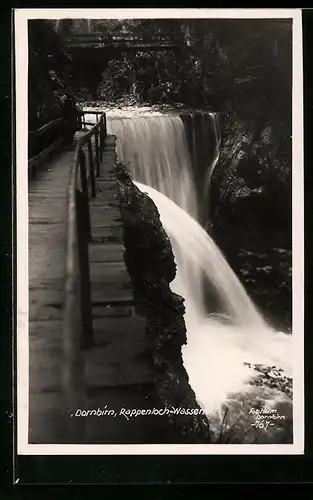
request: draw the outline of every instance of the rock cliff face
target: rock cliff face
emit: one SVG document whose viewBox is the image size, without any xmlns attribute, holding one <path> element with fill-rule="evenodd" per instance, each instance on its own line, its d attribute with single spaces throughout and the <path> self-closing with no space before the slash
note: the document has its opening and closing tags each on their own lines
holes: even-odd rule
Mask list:
<svg viewBox="0 0 313 500">
<path fill-rule="evenodd" d="M 134 185 L 124 166 L 118 163 L 117 168 L 118 190 L 122 217 L 124 228 L 125 260 L 132 282 L 134 293 L 137 313 L 146 318 L 147 337 L 155 384 L 161 407 L 181 409 L 180 415 L 168 414 L 171 431 L 178 441 L 193 442 L 210 442 L 209 422 L 197 402 L 193 391 L 188 382 L 188 375 L 183 365 L 181 346 L 186 343 L 186 328 L 184 320 L 184 299 L 171 291 L 169 284 L 175 278 L 176 267 L 170 241 L 161 224 L 157 208 L 151 199 Z"/>
<path fill-rule="evenodd" d="M 216 132 L 212 118 L 212 113 L 206 109 L 201 110 L 185 110 L 180 113 L 180 117 L 184 123 L 184 127 L 190 153 L 194 178 L 197 191 L 198 200 L 201 201 L 198 205 L 200 223 L 205 227 L 208 221 L 209 215 L 209 205 L 208 201 L 209 197 L 208 187 L 209 173 L 212 163 L 215 159 L 216 151 L 218 150 Z"/>
<path fill-rule="evenodd" d="M 288 331 L 291 325 L 291 259 L 291 223 L 292 219 L 291 202 L 291 121 L 287 107 L 283 113 L 283 120 L 278 120 L 279 113 L 269 113 L 267 109 L 262 113 L 250 100 L 251 108 L 250 113 L 220 112 L 221 129 L 216 130 L 208 110 L 184 110 L 180 114 L 184 124 L 191 157 L 194 177 L 198 195 L 200 222 L 210 233 L 258 306 L 275 327 Z M 209 183 L 209 170 L 218 157 Z"/>
<path fill-rule="evenodd" d="M 258 117 L 254 120 L 238 120 L 233 116 L 224 116 L 222 121 L 223 137 L 220 157 L 213 174 L 210 195 L 211 231 L 214 238 L 256 302 L 275 326 L 288 330 L 291 323 L 291 223 L 292 218 L 291 205 L 291 156 L 290 152 L 291 142 L 288 133 L 288 122 L 284 123 L 280 133 L 275 122 Z"/>
</svg>

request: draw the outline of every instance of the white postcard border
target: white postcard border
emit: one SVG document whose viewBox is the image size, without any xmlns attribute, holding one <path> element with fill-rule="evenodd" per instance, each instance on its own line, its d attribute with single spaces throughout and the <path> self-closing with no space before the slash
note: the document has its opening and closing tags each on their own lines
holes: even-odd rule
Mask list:
<svg viewBox="0 0 313 500">
<path fill-rule="evenodd" d="M 15 367 L 17 375 L 17 451 L 19 455 L 151 455 L 157 454 L 168 455 L 259 455 L 268 454 L 283 455 L 304 453 L 304 209 L 303 194 L 304 190 L 303 157 L 303 74 L 302 51 L 302 15 L 300 9 L 148 9 L 14 9 L 15 33 L 16 108 L 16 159 L 17 261 L 16 287 L 17 295 L 17 327 L 16 344 L 17 362 Z M 246 444 L 232 445 L 173 444 L 167 445 L 56 445 L 28 444 L 28 403 L 29 363 L 28 314 L 28 218 L 27 136 L 28 132 L 27 109 L 28 44 L 27 23 L 28 19 L 60 19 L 65 17 L 90 19 L 111 18 L 214 18 L 218 19 L 293 18 L 293 47 L 292 138 L 292 178 L 293 190 L 292 194 L 293 274 L 293 314 L 294 392 L 293 408 L 294 424 L 294 443 L 290 445 L 250 445 Z"/>
</svg>

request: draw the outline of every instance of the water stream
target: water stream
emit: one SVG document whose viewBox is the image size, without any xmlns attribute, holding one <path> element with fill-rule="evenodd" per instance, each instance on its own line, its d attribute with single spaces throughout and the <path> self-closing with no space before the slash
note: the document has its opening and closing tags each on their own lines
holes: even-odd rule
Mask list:
<svg viewBox="0 0 313 500">
<path fill-rule="evenodd" d="M 209 412 L 219 409 L 229 395 L 247 389 L 246 381 L 251 377 L 251 370 L 244 363 L 259 363 L 282 368 L 291 376 L 292 343 L 291 337 L 272 329 L 265 321 L 247 294 L 243 286 L 212 239 L 197 221 L 203 201 L 197 194 L 195 174 L 190 156 L 183 122 L 179 116 L 149 113 L 118 116 L 108 113 L 108 133 L 117 135 L 117 155 L 120 161 L 131 164 L 131 174 L 138 187 L 152 198 L 158 208 L 162 223 L 171 241 L 177 266 L 177 274 L 171 289 L 185 298 L 187 335 L 188 344 L 183 348 L 183 360 L 199 403 Z M 207 175 L 203 182 L 208 190 L 213 170 L 218 160 L 221 137 L 218 116 L 214 113 L 209 113 L 215 140 L 213 157 L 207 167 Z M 207 303 L 207 290 L 213 294 L 218 307 L 211 311 Z"/>
</svg>

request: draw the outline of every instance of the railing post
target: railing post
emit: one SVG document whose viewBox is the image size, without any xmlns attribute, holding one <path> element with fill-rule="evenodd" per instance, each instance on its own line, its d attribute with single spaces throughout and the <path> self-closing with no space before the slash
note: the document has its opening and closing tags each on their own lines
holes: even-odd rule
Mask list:
<svg viewBox="0 0 313 500">
<path fill-rule="evenodd" d="M 96 161 L 97 173 L 97 177 L 101 176 L 100 175 L 100 166 L 99 149 L 99 144 L 98 137 L 99 133 L 98 130 L 95 130 L 95 139 L 96 157 Z"/>
<path fill-rule="evenodd" d="M 92 150 L 91 138 L 89 138 L 87 142 L 88 148 L 89 168 L 90 172 L 91 190 L 93 199 L 94 198 L 96 197 L 96 188 L 95 177 L 94 166 Z"/>
<path fill-rule="evenodd" d="M 77 126 L 78 130 L 82 130 L 82 112 L 79 112 L 77 118 L 77 123 L 78 121 Z"/>
<path fill-rule="evenodd" d="M 84 196 L 86 208 L 85 209 L 86 219 L 85 224 L 86 222 L 86 234 L 89 241 L 92 239 L 91 228 L 91 222 L 90 218 L 88 189 L 86 169 L 86 160 L 84 151 L 80 150 L 79 153 L 80 171 L 81 177 L 81 181 L 82 193 Z"/>
<path fill-rule="evenodd" d="M 108 136 L 107 135 L 107 125 L 106 118 L 106 114 L 105 111 L 103 115 L 104 131 L 104 137 Z"/>
<path fill-rule="evenodd" d="M 103 119 L 101 116 L 100 121 L 100 157 L 101 163 L 103 158 L 104 142 L 104 126 Z"/>
<path fill-rule="evenodd" d="M 86 211 L 87 205 L 85 201 L 85 194 L 77 189 L 76 192 L 76 197 L 77 217 L 76 224 L 78 248 L 78 252 L 80 275 L 80 292 L 81 302 L 82 322 L 83 344 L 83 348 L 91 348 L 94 344 L 92 310 L 91 287 L 90 275 L 89 258 L 88 235 L 88 224 L 87 220 L 89 215 Z"/>
</svg>

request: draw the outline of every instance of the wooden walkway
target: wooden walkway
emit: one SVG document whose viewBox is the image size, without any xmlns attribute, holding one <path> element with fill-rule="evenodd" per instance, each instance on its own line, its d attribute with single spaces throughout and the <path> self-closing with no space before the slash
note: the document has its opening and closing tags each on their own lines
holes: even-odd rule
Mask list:
<svg viewBox="0 0 313 500">
<path fill-rule="evenodd" d="M 60 416 L 59 408 L 61 408 L 62 338 L 65 276 L 65 262 L 67 231 L 66 223 L 67 217 L 67 195 L 70 171 L 73 155 L 72 150 L 61 153 L 55 160 L 46 163 L 42 167 L 35 180 L 30 181 L 29 188 L 29 344 L 30 348 L 29 357 L 29 408 L 30 412 L 29 427 L 29 434 L 30 442 L 44 439 L 45 432 L 44 425 L 52 430 L 49 436 L 52 441 L 60 440 L 60 433 L 61 425 L 52 425 L 53 421 L 58 420 Z"/>
<path fill-rule="evenodd" d="M 119 418 L 88 416 L 85 422 L 85 434 L 79 442 L 90 443 L 140 443 L 158 441 L 155 417 L 140 417 L 129 421 L 119 414 L 121 408 L 149 408 L 155 405 L 151 371 L 146 350 L 145 321 L 134 313 L 131 283 L 124 263 L 123 231 L 117 195 L 117 186 L 114 172 L 115 158 L 115 137 L 107 136 L 97 184 L 97 194 L 90 204 L 92 235 L 89 251 L 93 320 L 95 347 L 84 352 L 86 396 L 85 409 L 115 409 Z M 29 330 L 30 352 L 29 406 L 30 410 L 29 429 L 29 443 L 66 443 L 66 437 L 62 433 L 62 419 L 71 417 L 65 414 L 62 398 L 62 340 L 67 232 L 67 197 L 70 172 L 74 151 L 64 152 L 45 166 L 29 186 L 29 299 L 30 313 Z M 72 415 L 77 410 L 72 408 Z"/>
<path fill-rule="evenodd" d="M 115 137 L 107 136 L 100 172 L 100 176 L 97 180 L 97 195 L 91 202 L 90 215 L 91 213 L 92 240 L 89 250 L 95 342 L 96 347 L 86 352 L 86 369 L 87 397 L 86 408 L 91 409 L 103 408 L 114 409 L 119 413 L 120 408 L 138 408 L 147 406 L 151 398 L 152 378 L 146 355 L 145 321 L 134 313 L 132 288 L 123 257 L 124 252 L 122 223 L 117 196 L 117 185 L 114 170 L 116 160 L 115 151 Z M 121 416 L 114 419 L 110 417 L 88 417 L 86 433 L 88 442 L 93 443 L 148 442 L 149 425 L 143 427 L 141 418 L 130 422 Z"/>
</svg>

